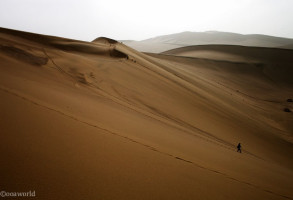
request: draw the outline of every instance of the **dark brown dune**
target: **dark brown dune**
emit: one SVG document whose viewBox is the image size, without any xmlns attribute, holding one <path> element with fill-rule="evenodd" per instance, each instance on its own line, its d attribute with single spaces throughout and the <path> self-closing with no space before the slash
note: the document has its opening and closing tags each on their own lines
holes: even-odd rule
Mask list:
<svg viewBox="0 0 293 200">
<path fill-rule="evenodd" d="M 163 52 L 162 54 L 166 54 L 175 55 L 195 57 L 200 56 L 201 51 L 202 52 L 207 51 L 207 53 L 225 53 L 237 56 L 237 55 L 246 58 L 246 60 L 251 60 L 253 59 L 258 60 L 262 60 L 268 62 L 273 62 L 277 63 L 284 62 L 293 62 L 293 58 L 292 56 L 293 50 L 285 49 L 274 48 L 254 47 L 250 47 L 230 45 L 199 45 L 197 46 L 191 46 L 178 48 Z M 211 57 L 206 57 L 212 59 L 212 54 Z"/>
<path fill-rule="evenodd" d="M 281 49 L 273 48 L 251 47 L 238 46 L 226 45 L 205 45 L 201 46 L 192 46 L 179 48 L 164 52 L 162 54 L 197 58 L 198 59 L 205 59 L 209 60 L 213 62 L 221 61 L 225 63 L 230 62 L 240 65 L 248 65 L 244 67 L 248 71 L 255 70 L 261 72 L 263 76 L 266 76 L 277 84 L 282 83 L 289 84 L 293 84 L 293 78 L 292 80 L 293 72 L 292 64 L 293 62 L 293 50 Z M 231 67 L 237 71 L 242 68 Z"/>
<path fill-rule="evenodd" d="M 45 57 L 36 56 L 29 52 L 12 46 L 0 45 L 0 49 L 1 53 L 5 54 L 11 57 L 21 61 L 29 63 L 33 65 L 37 65 L 39 66 L 47 64 L 49 58 Z"/>
</svg>

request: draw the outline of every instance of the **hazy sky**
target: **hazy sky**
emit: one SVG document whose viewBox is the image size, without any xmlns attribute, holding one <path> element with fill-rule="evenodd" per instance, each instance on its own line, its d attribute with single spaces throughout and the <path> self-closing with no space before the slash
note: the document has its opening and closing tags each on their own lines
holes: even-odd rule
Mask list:
<svg viewBox="0 0 293 200">
<path fill-rule="evenodd" d="M 254 33 L 293 38 L 293 0 L 175 0 L 145 0 L 141 1 L 137 0 L 0 0 L 0 26 L 20 30 L 64 37 L 82 40 L 90 41 L 100 36 L 104 36 L 119 40 L 120 39 L 128 39 L 141 40 L 156 36 L 187 31 L 193 31 L 197 32 L 213 30 L 249 34 Z"/>
</svg>

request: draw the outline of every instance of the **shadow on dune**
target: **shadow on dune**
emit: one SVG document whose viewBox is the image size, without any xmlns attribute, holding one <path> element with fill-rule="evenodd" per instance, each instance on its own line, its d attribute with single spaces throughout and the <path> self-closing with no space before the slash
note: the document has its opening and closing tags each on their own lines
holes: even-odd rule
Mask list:
<svg viewBox="0 0 293 200">
<path fill-rule="evenodd" d="M 41 44 L 48 47 L 53 47 L 60 50 L 64 51 L 80 53 L 92 54 L 96 54 L 101 55 L 110 56 L 114 58 L 128 58 L 128 56 L 120 51 L 116 50 L 112 44 L 116 44 L 117 41 L 110 39 L 101 37 L 97 39 L 92 43 L 69 39 L 57 37 L 37 34 L 32 34 L 27 32 L 10 30 L 10 29 L 1 28 L 0 32 L 12 36 L 17 37 L 33 42 L 37 43 L 39 45 Z M 19 52 L 18 54 L 25 54 Z M 29 55 L 25 52 L 26 56 Z"/>
<path fill-rule="evenodd" d="M 33 65 L 38 66 L 46 65 L 48 61 L 48 58 L 44 57 L 37 56 L 29 52 L 19 48 L 12 46 L 0 45 L 0 51 L 7 55 L 16 59 Z"/>
</svg>

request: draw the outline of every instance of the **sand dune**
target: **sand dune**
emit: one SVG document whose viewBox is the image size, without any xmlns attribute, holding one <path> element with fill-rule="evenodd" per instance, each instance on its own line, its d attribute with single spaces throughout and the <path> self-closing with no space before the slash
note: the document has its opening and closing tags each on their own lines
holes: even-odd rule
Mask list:
<svg viewBox="0 0 293 200">
<path fill-rule="evenodd" d="M 265 50 L 261 49 L 233 47 L 235 50 L 219 46 L 217 59 L 193 56 L 199 51 L 173 52 L 173 55 L 153 54 L 144 54 L 116 41 L 106 38 L 100 38 L 91 43 L 28 33 L 0 28 L 0 58 L 1 132 L 0 136 L 2 161 L 0 171 L 1 188 L 6 191 L 24 191 L 35 190 L 37 198 L 42 199 L 293 199 L 293 165 L 292 154 L 293 112 L 284 112 L 284 109 L 293 110 L 293 104 L 288 99 L 293 99 L 292 69 L 290 67 L 292 51 L 285 53 L 278 49 Z M 238 141 L 243 144 L 243 154 L 235 152 Z M 275 59 L 270 55 L 278 55 Z"/>
<path fill-rule="evenodd" d="M 287 49 L 293 49 L 293 44 L 286 44 L 288 45 L 280 46 L 280 48 Z"/>
<path fill-rule="evenodd" d="M 214 31 L 209 31 L 205 32 L 185 32 L 173 34 L 159 36 L 140 41 L 124 41 L 124 43 L 137 50 L 145 52 L 158 53 L 176 48 L 188 46 L 193 45 L 212 45 L 216 44 L 221 45 L 239 45 L 243 46 L 264 47 L 270 47 L 279 48 L 292 49 L 293 39 L 269 36 L 265 35 L 253 34 L 244 35 L 235 33 L 224 32 Z"/>
<path fill-rule="evenodd" d="M 293 70 L 292 66 L 293 60 L 292 53 L 293 55 L 293 50 L 271 48 L 253 47 L 236 46 L 228 45 L 204 45 L 200 46 L 192 46 L 179 48 L 164 52 L 163 54 L 180 56 L 189 57 L 208 60 L 213 61 L 233 62 L 235 64 L 253 65 L 244 67 L 249 71 L 257 69 L 270 79 L 278 84 L 281 82 L 287 83 L 291 85 L 293 82 L 292 76 L 293 74 Z"/>
</svg>

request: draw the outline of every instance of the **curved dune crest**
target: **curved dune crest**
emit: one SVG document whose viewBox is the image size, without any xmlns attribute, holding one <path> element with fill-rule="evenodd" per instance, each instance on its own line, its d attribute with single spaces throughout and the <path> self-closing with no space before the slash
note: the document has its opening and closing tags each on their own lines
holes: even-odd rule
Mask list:
<svg viewBox="0 0 293 200">
<path fill-rule="evenodd" d="M 97 45 L 89 43 L 71 42 L 64 42 L 66 43 L 60 42 L 51 43 L 53 44 L 51 45 L 59 49 L 67 51 L 72 51 L 82 53 L 92 54 L 109 56 L 119 58 L 126 58 L 129 57 L 125 54 L 117 50 L 113 47 L 111 47 L 103 45 Z"/>
<path fill-rule="evenodd" d="M 100 37 L 96 39 L 91 42 L 97 43 L 106 44 L 114 44 L 118 43 L 118 41 L 105 37 Z"/>
<path fill-rule="evenodd" d="M 248 47 L 244 46 L 226 45 L 198 45 L 196 46 L 192 46 L 182 47 L 162 52 L 162 54 L 177 55 L 193 57 L 201 57 L 201 53 L 205 51 L 206 51 L 206 58 L 208 58 L 213 59 L 212 54 L 213 53 L 227 53 L 229 54 L 242 56 L 242 57 L 248 59 L 246 60 L 252 59 L 263 60 L 269 62 L 292 62 L 293 60 L 292 56 L 293 50 L 287 49 L 270 48 L 260 47 Z M 211 55 L 209 57 L 208 53 L 209 51 Z"/>
<path fill-rule="evenodd" d="M 182 53 L 192 53 L 187 57 L 173 51 L 174 55 L 141 53 L 119 42 L 106 38 L 100 38 L 93 42 L 86 42 L 33 34 L 4 29 L 0 29 L 0 110 L 1 142 L 0 149 L 2 161 L 0 173 L 0 183 L 6 191 L 18 191 L 35 190 L 37 197 L 44 199 L 221 199 L 293 199 L 292 185 L 293 171 L 293 120 L 292 109 L 293 88 L 289 78 L 293 75 L 290 67 L 292 53 L 278 55 L 284 51 L 236 47 L 197 47 Z M 197 57 L 197 52 L 205 50 L 209 58 Z M 242 153 L 237 153 L 236 145 L 241 141 Z M 234 52 L 242 61 L 231 60 Z M 219 59 L 213 59 L 215 49 Z M 253 56 L 258 59 L 249 60 Z"/>
<path fill-rule="evenodd" d="M 120 58 L 127 58 L 127 55 L 115 49 L 114 46 L 109 46 L 109 44 L 114 44 L 118 42 L 112 39 L 104 38 L 98 38 L 95 43 L 92 43 L 74 40 L 56 37 L 30 33 L 26 32 L 10 30 L 10 29 L 1 28 L 1 33 L 4 34 L 10 38 L 23 41 L 21 42 L 23 43 L 27 42 L 32 43 L 36 43 L 42 48 L 54 48 L 70 52 L 76 52 L 90 54 L 95 54 L 108 56 Z M 9 42 L 10 39 L 6 42 L 4 38 L 4 44 Z"/>
</svg>

